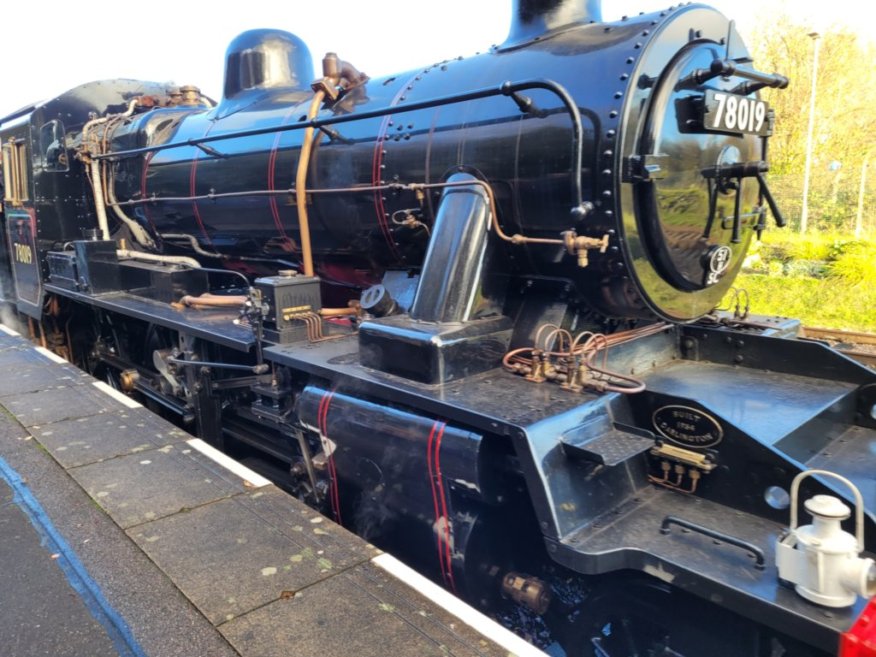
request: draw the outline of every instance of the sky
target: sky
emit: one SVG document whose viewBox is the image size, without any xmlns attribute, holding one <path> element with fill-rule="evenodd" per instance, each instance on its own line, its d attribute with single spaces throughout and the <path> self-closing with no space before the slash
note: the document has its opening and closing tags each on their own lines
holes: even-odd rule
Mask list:
<svg viewBox="0 0 876 657">
<path fill-rule="evenodd" d="M 248 0 L 237 4 L 186 0 L 151 0 L 147 3 L 124 3 L 96 0 L 63 3 L 53 0 L 35 5 L 18 0 L 4 4 L 0 56 L 5 74 L 0 99 L 0 117 L 32 102 L 46 99 L 84 82 L 121 77 L 196 85 L 213 98 L 220 96 L 224 51 L 234 36 L 247 29 L 268 27 L 288 30 L 305 39 L 317 64 L 326 51 L 333 51 L 373 77 L 406 70 L 456 56 L 476 53 L 504 40 L 509 27 L 511 0 L 336 0 L 324 2 Z M 744 37 L 756 23 L 763 7 L 783 7 L 801 23 L 821 32 L 834 23 L 860 32 L 866 39 L 876 37 L 871 20 L 862 20 L 860 5 L 853 0 L 796 0 L 716 0 L 708 2 L 736 21 Z M 671 0 L 604 0 L 603 19 L 619 19 L 621 15 L 665 9 Z"/>
</svg>

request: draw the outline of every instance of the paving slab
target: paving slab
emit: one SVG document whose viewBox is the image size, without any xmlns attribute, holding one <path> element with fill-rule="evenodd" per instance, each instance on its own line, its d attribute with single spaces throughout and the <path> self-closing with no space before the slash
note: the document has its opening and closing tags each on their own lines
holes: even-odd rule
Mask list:
<svg viewBox="0 0 876 657">
<path fill-rule="evenodd" d="M 84 382 L 83 373 L 66 367 L 48 368 L 43 364 L 30 362 L 21 364 L 9 365 L 4 355 L 0 353 L 0 366 L 4 370 L 8 368 L 14 373 L 6 376 L 0 376 L 0 397 L 49 389 L 55 387 L 66 386 Z M 35 353 L 24 351 L 17 351 L 14 353 Z"/>
<path fill-rule="evenodd" d="M 94 502 L 54 459 L 7 414 L 0 412 L 0 455 L 23 479 L 59 532 L 78 556 L 85 569 L 98 584 L 109 604 L 125 621 L 147 657 L 241 657 L 214 627 L 179 591 L 167 577 Z M 61 615 L 70 609 L 68 599 L 59 595 L 37 595 L 41 570 L 32 572 L 22 584 L 35 594 L 35 600 L 48 603 L 55 602 Z M 5 657 L 31 657 L 29 653 L 6 649 L 25 634 L 17 629 L 10 629 L 8 634 L 0 631 L 0 656 Z M 0 578 L 8 572 L 22 570 L 21 560 L 35 552 L 17 550 L 8 559 L 0 556 Z M 56 643 L 37 653 L 40 657 L 70 657 Z M 72 654 L 76 657 L 104 657 L 101 653 L 80 645 Z M 1 584 L 0 600 L 24 596 Z M 50 633 L 55 626 L 60 630 L 69 626 L 60 621 L 56 624 L 42 624 L 44 633 Z M 74 623 L 71 630 L 74 634 L 80 631 L 82 623 Z M 0 506 L 8 494 L 0 488 Z M 7 533 L 0 532 L 0 543 Z M 0 625 L 5 620 L 0 613 Z"/>
<path fill-rule="evenodd" d="M 507 657 L 507 651 L 490 642 L 457 618 L 438 608 L 431 602 L 373 564 L 366 563 L 344 572 L 328 581 L 302 591 L 289 599 L 282 599 L 222 625 L 219 630 L 241 654 L 263 657 L 285 657 L 290 654 L 326 657 L 386 657 L 413 657 L 484 656 Z"/>
<path fill-rule="evenodd" d="M 48 350 L 40 347 L 36 347 L 20 338 L 10 338 L 6 336 L 7 343 L 0 336 L 0 362 L 4 367 L 4 371 L 8 371 L 12 380 L 18 377 L 18 367 L 37 365 L 55 369 L 59 368 L 79 377 L 87 377 L 86 373 Z"/>
<path fill-rule="evenodd" d="M 121 404 L 94 385 L 84 384 L 12 395 L 3 398 L 2 403 L 25 428 L 48 424 L 62 420 L 85 417 L 123 408 Z M 0 356 L 0 367 L 6 367 L 6 359 Z"/>
<path fill-rule="evenodd" d="M 49 654 L 55 657 L 117 657 L 118 653 L 102 626 L 98 623 L 68 582 L 52 555 L 41 544 L 40 537 L 24 513 L 11 500 L 11 489 L 0 480 L 0 565 L 0 642 L 3 654 L 12 657 L 41 657 Z"/>
<path fill-rule="evenodd" d="M 22 338 L 12 337 L 0 333 L 0 362 L 4 367 L 8 366 L 10 375 L 14 374 L 14 366 L 26 365 L 32 363 L 36 360 L 40 362 L 51 362 L 36 350 L 34 346 Z"/>
<path fill-rule="evenodd" d="M 41 426 L 33 430 L 35 436 L 60 464 L 66 468 L 81 466 L 128 454 L 134 454 L 191 439 L 189 434 L 177 428 L 144 408 L 122 410 L 80 418 L 66 420 Z"/>
<path fill-rule="evenodd" d="M 33 349 L 35 346 L 21 336 L 11 336 L 0 330 L 0 352 L 13 349 Z"/>
<path fill-rule="evenodd" d="M 12 502 L 14 495 L 12 489 L 1 480 L 0 481 L 0 507 L 4 506 L 11 502 Z"/>
<path fill-rule="evenodd" d="M 340 540 L 332 535 L 344 533 L 343 529 L 330 527 L 331 523 L 315 512 L 303 517 L 299 525 L 274 524 L 255 512 L 250 502 L 266 495 L 286 495 L 272 486 L 248 494 L 218 502 L 140 526 L 127 532 L 156 564 L 167 573 L 185 595 L 214 624 L 221 623 L 328 578 L 346 568 L 366 560 L 378 553 L 359 539 L 356 548 L 328 551 L 313 539 L 324 539 L 339 549 Z"/>
<path fill-rule="evenodd" d="M 382 553 L 378 549 L 281 490 L 272 486 L 254 492 L 244 497 L 237 498 L 238 502 L 260 518 L 262 522 L 293 538 L 297 544 L 315 554 L 324 554 L 332 561 L 334 570 L 339 572 L 355 564 L 374 557 Z"/>
<path fill-rule="evenodd" d="M 194 508 L 245 491 L 242 480 L 184 443 L 179 443 L 136 453 L 68 470 L 69 473 L 123 529 Z"/>
</svg>

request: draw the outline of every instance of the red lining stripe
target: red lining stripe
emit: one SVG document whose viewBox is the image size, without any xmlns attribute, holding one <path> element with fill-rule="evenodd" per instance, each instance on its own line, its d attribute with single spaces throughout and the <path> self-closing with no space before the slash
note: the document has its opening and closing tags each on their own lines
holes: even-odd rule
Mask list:
<svg viewBox="0 0 876 657">
<path fill-rule="evenodd" d="M 381 166 L 383 162 L 383 145 L 385 141 L 386 132 L 393 115 L 386 115 L 381 122 L 376 139 L 372 164 L 372 185 L 376 186 L 381 184 Z M 375 190 L 374 195 L 375 209 L 379 225 L 389 247 L 395 258 L 401 259 L 401 255 L 397 248 L 393 239 L 381 191 Z M 407 89 L 416 78 L 418 74 L 414 74 L 411 78 L 403 83 L 388 106 L 393 107 L 397 105 Z"/>
<path fill-rule="evenodd" d="M 197 165 L 201 152 L 199 149 L 195 148 L 195 153 L 193 157 L 190 176 L 190 196 L 196 196 L 196 179 Z M 193 212 L 196 220 L 206 241 L 212 249 L 213 244 L 202 220 L 199 210 L 197 201 L 193 199 L 192 204 Z M 203 136 L 206 137 L 210 132 L 214 124 L 210 123 Z"/>
<path fill-rule="evenodd" d="M 442 423 L 435 440 L 435 467 L 442 508 L 442 515 L 444 519 L 445 545 L 445 560 L 447 568 L 447 575 L 453 592 L 456 593 L 456 588 L 453 573 L 452 564 L 451 529 L 446 497 L 443 484 L 443 479 L 440 466 L 440 451 L 441 441 L 446 427 L 446 423 Z"/>
<path fill-rule="evenodd" d="M 372 185 L 376 186 L 382 184 L 381 175 L 380 176 L 383 157 L 383 146 L 385 139 L 385 135 L 390 118 L 389 115 L 382 120 L 375 145 L 372 166 Z M 380 229 L 392 253 L 398 258 L 399 254 L 394 242 L 389 226 L 385 208 L 383 204 L 382 192 L 375 189 L 374 196 L 375 209 Z"/>
<path fill-rule="evenodd" d="M 269 190 L 274 192 L 275 186 L 276 163 L 279 155 L 278 150 L 281 138 L 284 133 L 278 132 L 275 137 L 269 157 L 268 166 L 268 177 L 267 181 Z M 282 225 L 277 198 L 272 195 L 269 198 L 269 203 L 275 224 L 282 239 L 288 240 L 287 235 Z M 285 126 L 291 117 L 296 107 L 292 107 L 283 118 L 280 125 Z"/>
<path fill-rule="evenodd" d="M 146 199 L 147 197 L 147 176 L 149 167 L 156 152 L 149 152 L 144 159 L 141 177 L 141 198 Z M 152 228 L 154 233 L 159 233 L 152 219 L 148 208 L 149 204 L 145 202 L 142 206 L 144 215 Z"/>
<path fill-rule="evenodd" d="M 432 462 L 432 449 L 434 436 L 439 423 L 437 421 L 433 423 L 427 442 L 427 465 L 432 495 L 434 514 L 437 524 L 440 518 L 438 496 Z M 445 555 L 442 549 L 440 535 L 436 534 L 439 565 L 444 582 L 446 587 L 448 585 L 447 570 L 444 558 Z"/>
<path fill-rule="evenodd" d="M 452 561 L 452 540 L 451 525 L 440 465 L 440 452 L 441 442 L 446 426 L 444 422 L 434 421 L 427 443 L 427 464 L 432 494 L 435 517 L 436 541 L 440 568 L 445 585 L 456 594 L 456 589 Z"/>
<path fill-rule="evenodd" d="M 330 453 L 327 461 L 330 479 L 330 504 L 337 523 L 342 524 L 340 509 L 340 504 L 337 472 L 334 459 L 334 450 Z M 327 445 L 330 441 L 328 435 L 328 426 L 327 421 L 330 404 L 335 393 L 332 391 L 323 394 L 318 407 L 318 414 L 317 421 L 318 427 Z"/>
</svg>

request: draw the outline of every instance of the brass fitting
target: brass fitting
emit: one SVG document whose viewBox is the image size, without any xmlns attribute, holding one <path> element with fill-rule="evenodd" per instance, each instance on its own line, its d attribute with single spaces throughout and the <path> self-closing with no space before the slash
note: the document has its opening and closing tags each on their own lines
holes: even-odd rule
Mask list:
<svg viewBox="0 0 876 657">
<path fill-rule="evenodd" d="M 335 82 L 329 78 L 325 77 L 315 81 L 311 85 L 313 92 L 323 92 L 328 102 L 333 102 L 338 99 L 340 92 Z"/>
<path fill-rule="evenodd" d="M 181 96 L 179 103 L 182 106 L 198 106 L 202 104 L 202 101 L 200 89 L 196 86 L 192 85 L 187 85 L 179 88 Z"/>
<path fill-rule="evenodd" d="M 133 369 L 126 369 L 121 372 L 119 377 L 121 389 L 127 393 L 133 392 L 135 390 L 136 384 L 140 377 L 139 373 Z"/>
<path fill-rule="evenodd" d="M 578 236 L 574 230 L 570 230 L 562 233 L 565 247 L 568 253 L 577 257 L 579 267 L 586 268 L 589 264 L 589 259 L 588 250 L 597 249 L 600 253 L 605 253 L 608 248 L 610 236 L 606 234 L 601 238 L 596 238 L 584 236 Z"/>
<path fill-rule="evenodd" d="M 537 614 L 542 616 L 547 610 L 551 601 L 551 594 L 547 585 L 539 579 L 514 572 L 510 572 L 503 577 L 502 584 L 502 593 L 507 597 L 527 607 Z"/>
<path fill-rule="evenodd" d="M 562 388 L 575 392 L 580 392 L 584 386 L 589 377 L 586 367 L 582 362 L 576 366 L 572 363 L 569 368 L 569 374 L 567 380 L 561 384 Z"/>
<path fill-rule="evenodd" d="M 546 379 L 545 374 L 547 365 L 546 360 L 543 356 L 542 352 L 538 351 L 534 351 L 532 357 L 532 368 L 529 374 L 527 374 L 525 378 L 529 381 L 539 383 L 544 382 Z"/>
<path fill-rule="evenodd" d="M 368 80 L 368 76 L 360 72 L 350 63 L 340 59 L 336 53 L 328 52 L 322 60 L 323 78 L 313 82 L 311 86 L 314 92 L 323 91 L 329 104 L 337 101 L 342 92 L 360 86 Z"/>
</svg>

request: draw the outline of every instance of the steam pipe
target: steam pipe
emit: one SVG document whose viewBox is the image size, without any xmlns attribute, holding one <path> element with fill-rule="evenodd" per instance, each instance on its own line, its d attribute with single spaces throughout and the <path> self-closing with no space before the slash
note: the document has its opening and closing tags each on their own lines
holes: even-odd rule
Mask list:
<svg viewBox="0 0 876 657">
<path fill-rule="evenodd" d="M 152 262 L 156 262 L 162 264 L 175 264 L 187 266 L 193 268 L 201 268 L 200 263 L 193 258 L 182 256 L 176 256 L 162 255 L 124 249 L 117 249 L 117 255 L 121 258 L 127 258 Z"/>
<path fill-rule="evenodd" d="M 312 252 L 312 247 L 307 206 L 306 183 L 311 151 L 313 144 L 314 126 L 308 126 L 305 131 L 301 146 L 296 174 L 296 206 L 298 214 L 302 259 L 303 274 L 310 277 L 314 276 L 314 268 Z M 308 112 L 307 118 L 310 122 L 315 118 L 326 93 L 320 90 L 314 94 Z"/>
<path fill-rule="evenodd" d="M 309 194 L 363 193 L 388 190 L 399 191 L 417 191 L 429 189 L 441 189 L 473 185 L 483 188 L 490 201 L 492 225 L 498 237 L 504 241 L 517 245 L 524 244 L 541 244 L 566 246 L 572 251 L 572 247 L 568 247 L 566 235 L 563 239 L 529 237 L 521 234 L 507 235 L 499 224 L 495 195 L 490 185 L 482 180 L 474 179 L 470 181 L 431 183 L 395 183 L 339 188 L 323 188 L 308 190 Z M 184 202 L 225 198 L 275 196 L 296 194 L 296 188 L 275 190 L 252 190 L 223 193 L 212 192 L 205 195 L 151 197 L 143 199 L 134 199 L 121 203 L 125 205 L 139 205 L 157 202 Z M 211 253 L 197 245 L 197 238 L 189 234 L 163 233 L 159 235 L 165 239 L 186 239 L 191 243 L 196 253 L 216 258 L 246 261 L 265 261 L 276 262 L 286 265 L 290 268 L 297 268 L 297 265 L 278 259 L 258 258 Z M 584 204 L 584 209 L 589 208 L 591 204 Z"/>
<path fill-rule="evenodd" d="M 203 256 L 223 260 L 237 260 L 249 262 L 257 262 L 281 264 L 285 267 L 292 269 L 297 269 L 299 265 L 289 261 L 278 258 L 264 257 L 238 256 L 208 251 L 201 247 L 197 239 L 194 235 L 183 233 L 160 233 L 159 235 L 162 239 L 169 240 L 184 240 L 188 242 L 194 252 Z M 202 199 L 196 196 L 193 196 L 187 199 L 193 201 Z M 287 193 L 294 193 L 294 190 L 288 190 Z M 124 205 L 133 205 L 129 202 L 125 202 Z M 217 198 L 215 194 L 209 198 Z M 145 202 L 152 202 L 148 198 Z M 163 200 L 159 198 L 155 200 Z"/>
<path fill-rule="evenodd" d="M 89 164 L 92 180 L 92 184 L 95 207 L 101 239 L 106 240 L 110 240 L 110 234 L 106 210 L 104 202 L 104 194 L 101 179 L 100 161 L 92 158 Z"/>
<path fill-rule="evenodd" d="M 102 182 L 101 164 L 98 153 L 90 153 L 89 169 L 92 179 L 92 185 L 95 202 L 95 210 L 97 217 L 102 240 L 110 240 L 110 234 L 105 202 L 105 193 Z M 90 130 L 95 126 L 105 124 L 112 118 L 125 118 L 131 116 L 140 100 L 134 99 L 129 104 L 125 112 L 115 115 L 109 115 L 91 120 L 83 126 L 81 140 L 83 148 L 88 149 L 87 140 Z M 115 211 L 119 214 L 119 218 L 129 225 L 131 221 L 121 214 L 121 210 L 114 206 Z M 132 228 L 132 232 L 138 241 L 142 243 L 141 236 Z"/>
</svg>

